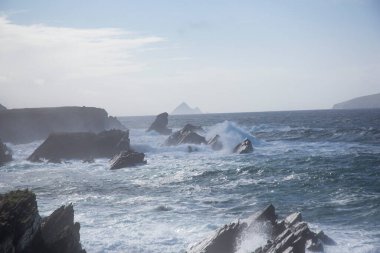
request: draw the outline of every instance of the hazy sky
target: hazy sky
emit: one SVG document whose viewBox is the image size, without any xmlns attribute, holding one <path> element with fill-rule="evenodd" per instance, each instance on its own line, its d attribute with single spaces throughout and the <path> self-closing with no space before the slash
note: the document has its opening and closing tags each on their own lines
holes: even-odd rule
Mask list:
<svg viewBox="0 0 380 253">
<path fill-rule="evenodd" d="M 11 108 L 73 105 L 103 107 L 112 115 L 138 115 L 155 114 L 165 111 L 170 112 L 183 101 L 206 112 L 228 112 L 315 109 L 328 109 L 335 103 L 355 97 L 380 92 L 380 0 L 267 0 L 263 1 L 183 0 L 137 0 L 133 1 L 119 0 L 110 1 L 80 0 L 53 1 L 45 0 L 0 0 L 0 103 Z"/>
</svg>

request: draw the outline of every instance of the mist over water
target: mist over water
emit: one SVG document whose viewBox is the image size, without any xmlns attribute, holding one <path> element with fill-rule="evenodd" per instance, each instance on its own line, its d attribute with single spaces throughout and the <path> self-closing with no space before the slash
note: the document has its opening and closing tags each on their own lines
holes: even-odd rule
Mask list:
<svg viewBox="0 0 380 253">
<path fill-rule="evenodd" d="M 73 202 L 75 211 L 75 220 L 81 222 L 81 241 L 88 252 L 183 252 L 192 244 L 197 242 L 222 225 L 249 216 L 272 202 L 281 217 L 295 211 L 301 211 L 304 218 L 315 230 L 322 229 L 339 243 L 334 247 L 326 247 L 326 252 L 380 252 L 380 110 L 360 110 L 356 111 L 314 111 L 220 114 L 169 116 L 169 128 L 179 129 L 187 123 L 203 126 L 207 139 L 219 134 L 224 144 L 223 150 L 217 152 L 204 145 L 196 146 L 197 152 L 188 153 L 187 145 L 168 147 L 162 145 L 166 138 L 153 132 L 145 133 L 154 116 L 120 118 L 129 129 L 132 148 L 146 153 L 147 165 L 113 171 L 109 170 L 108 159 L 98 159 L 92 164 L 73 161 L 61 164 L 32 163 L 24 161 L 40 143 L 20 145 L 8 145 L 13 149 L 15 160 L 0 169 L 0 192 L 28 187 L 36 193 L 41 215 L 47 215 L 61 205 Z M 244 253 L 263 244 L 266 238 L 259 234 L 247 236 L 236 251 Z M 248 138 L 254 143 L 254 153 L 245 155 L 231 154 L 232 148 L 244 138 Z"/>
</svg>

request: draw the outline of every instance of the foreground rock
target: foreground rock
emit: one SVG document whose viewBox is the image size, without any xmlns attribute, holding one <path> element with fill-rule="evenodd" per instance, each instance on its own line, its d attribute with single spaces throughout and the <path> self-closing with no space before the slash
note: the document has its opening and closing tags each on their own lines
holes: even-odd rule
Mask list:
<svg viewBox="0 0 380 253">
<path fill-rule="evenodd" d="M 186 124 L 185 127 L 180 130 L 176 132 L 175 132 L 169 136 L 165 143 L 166 145 L 171 146 L 183 144 L 198 144 L 196 145 L 203 144 L 207 144 L 206 138 L 202 136 L 197 133 L 197 131 L 202 131 L 202 128 L 198 126 L 190 125 L 192 124 Z"/>
<path fill-rule="evenodd" d="M 245 139 L 242 143 L 238 144 L 233 150 L 233 153 L 242 154 L 250 153 L 253 152 L 253 148 L 252 143 L 249 139 Z"/>
<path fill-rule="evenodd" d="M 250 252 L 259 253 L 304 253 L 306 248 L 313 251 L 323 252 L 324 245 L 336 245 L 335 241 L 330 238 L 322 232 L 316 233 L 310 230 L 307 223 L 302 221 L 302 217 L 300 213 L 295 213 L 290 215 L 283 220 L 279 220 L 276 214 L 273 205 L 270 205 L 261 212 L 252 216 L 245 221 L 241 222 L 239 221 L 226 225 L 218 230 L 210 237 L 193 246 L 189 249 L 188 253 L 233 253 L 237 251 L 241 242 L 249 239 L 256 233 L 263 233 L 268 240 L 266 244 L 258 248 L 252 248 Z"/>
<path fill-rule="evenodd" d="M 114 117 L 109 117 L 107 113 L 104 109 L 91 107 L 55 107 L 51 108 L 36 108 L 16 109 L 0 110 L 0 137 L 3 141 L 18 144 L 31 142 L 46 139 L 51 133 L 58 132 L 93 132 L 97 133 L 105 130 L 116 129 L 125 130 L 125 127 Z"/>
<path fill-rule="evenodd" d="M 124 151 L 114 157 L 111 161 L 111 165 L 110 169 L 113 170 L 123 168 L 130 167 L 138 165 L 146 164 L 146 160 L 144 160 L 145 155 L 142 153 L 131 151 Z"/>
<path fill-rule="evenodd" d="M 167 127 L 168 123 L 168 114 L 169 113 L 165 112 L 158 115 L 157 116 L 155 120 L 151 125 L 147 131 L 155 131 L 163 135 L 170 135 L 172 132 L 172 130 Z"/>
<path fill-rule="evenodd" d="M 12 153 L 10 149 L 0 140 L 0 166 L 4 165 L 6 163 L 12 161 Z"/>
<path fill-rule="evenodd" d="M 51 134 L 33 153 L 27 160 L 38 163 L 41 159 L 45 159 L 51 162 L 59 162 L 63 159 L 73 159 L 88 160 L 96 158 L 111 158 L 122 151 L 126 151 L 130 149 L 129 131 L 113 130 L 105 131 L 98 134 L 86 132 L 87 133 L 59 133 Z"/>
<path fill-rule="evenodd" d="M 207 142 L 207 146 L 208 144 L 213 150 L 218 151 L 223 149 L 223 144 L 220 140 L 220 136 L 218 135 L 215 136 Z"/>
<path fill-rule="evenodd" d="M 82 247 L 80 243 L 80 238 L 79 231 L 80 227 L 79 223 L 74 223 L 74 211 L 72 205 L 60 207 L 49 216 L 43 219 L 39 216 L 35 194 L 27 190 L 23 191 L 18 190 L 4 194 L 0 194 L 0 252 L 11 253 L 11 252 L 30 253 L 34 252 L 45 253 L 83 253 L 87 252 Z"/>
</svg>

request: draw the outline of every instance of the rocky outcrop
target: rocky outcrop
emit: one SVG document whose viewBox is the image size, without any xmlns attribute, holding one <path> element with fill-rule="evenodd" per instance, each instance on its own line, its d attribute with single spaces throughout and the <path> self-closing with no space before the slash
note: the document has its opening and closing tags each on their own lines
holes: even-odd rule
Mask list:
<svg viewBox="0 0 380 253">
<path fill-rule="evenodd" d="M 250 153 L 253 152 L 253 148 L 252 143 L 249 139 L 245 139 L 242 143 L 238 144 L 233 150 L 233 153 L 242 154 Z"/>
<path fill-rule="evenodd" d="M 80 238 L 79 231 L 80 227 L 79 223 L 74 223 L 74 211 L 72 205 L 67 206 L 63 206 L 55 211 L 49 216 L 43 219 L 39 216 L 35 194 L 27 190 L 23 191 L 19 190 L 10 192 L 6 194 L 0 194 L 0 252 L 8 253 L 31 253 L 35 252 L 44 253 L 85 253 L 80 243 Z"/>
<path fill-rule="evenodd" d="M 18 109 L 0 110 L 0 137 L 3 141 L 18 144 L 31 142 L 46 139 L 51 133 L 60 132 L 93 132 L 97 133 L 103 131 L 111 129 L 118 129 L 125 130 L 125 128 L 116 118 L 108 116 L 107 112 L 103 109 L 91 107 L 55 107 L 53 108 L 34 108 Z"/>
<path fill-rule="evenodd" d="M 220 136 L 218 135 L 215 136 L 207 142 L 207 146 L 208 144 L 213 150 L 218 151 L 222 149 L 223 149 L 223 144 L 220 140 Z"/>
<path fill-rule="evenodd" d="M 87 160 L 97 158 L 111 158 L 122 151 L 130 150 L 129 131 L 115 130 L 108 130 L 110 131 L 105 131 L 98 134 L 88 132 L 84 133 L 58 133 L 52 134 L 29 156 L 28 160 L 34 162 L 38 162 L 42 159 L 45 159 L 51 162 L 59 162 L 63 159 L 74 159 Z"/>
<path fill-rule="evenodd" d="M 155 120 L 154 121 L 151 125 L 147 131 L 147 132 L 151 131 L 155 131 L 160 134 L 165 135 L 170 135 L 172 132 L 172 130 L 167 127 L 168 123 L 168 115 L 167 111 L 156 116 Z"/>
<path fill-rule="evenodd" d="M 124 151 L 114 157 L 111 161 L 111 165 L 110 169 L 112 170 L 139 165 L 146 164 L 146 160 L 144 160 L 145 155 L 142 153 L 137 152 L 133 151 Z"/>
<path fill-rule="evenodd" d="M 207 144 L 206 138 L 200 135 L 195 131 L 201 131 L 202 129 L 201 127 L 192 125 L 188 123 L 185 127 L 169 136 L 165 143 L 166 145 L 171 146 L 183 144 Z"/>
<path fill-rule="evenodd" d="M 0 166 L 1 166 L 8 162 L 12 161 L 12 152 L 0 139 Z"/>
<path fill-rule="evenodd" d="M 277 216 L 273 205 L 270 205 L 261 212 L 252 216 L 246 220 L 234 222 L 219 229 L 210 237 L 191 247 L 187 253 L 233 253 L 239 249 L 239 244 L 244 241 L 249 239 L 256 233 L 263 233 L 268 240 L 266 244 L 258 248 L 249 249 L 251 252 L 258 253 L 304 253 L 306 248 L 312 251 L 316 251 L 323 252 L 323 245 L 336 245 L 335 241 L 322 232 L 316 233 L 310 230 L 306 222 L 302 222 L 302 217 L 300 213 L 295 213 L 290 215 L 283 220 L 279 220 Z"/>
</svg>

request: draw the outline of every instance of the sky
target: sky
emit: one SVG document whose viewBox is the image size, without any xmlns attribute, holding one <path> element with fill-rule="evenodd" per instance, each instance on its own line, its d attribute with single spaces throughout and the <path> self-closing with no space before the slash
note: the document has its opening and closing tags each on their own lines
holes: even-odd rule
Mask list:
<svg viewBox="0 0 380 253">
<path fill-rule="evenodd" d="M 380 92 L 380 1 L 374 0 L 238 0 L 234 1 L 218 0 L 80 0 L 53 1 L 45 0 L 0 0 L 0 103 L 9 108 L 41 107 L 73 105 L 103 107 L 112 115 L 120 116 L 137 115 L 153 115 L 166 111 L 170 113 L 181 101 L 208 113 L 265 111 L 328 109 L 336 103 L 356 97 Z"/>
</svg>

